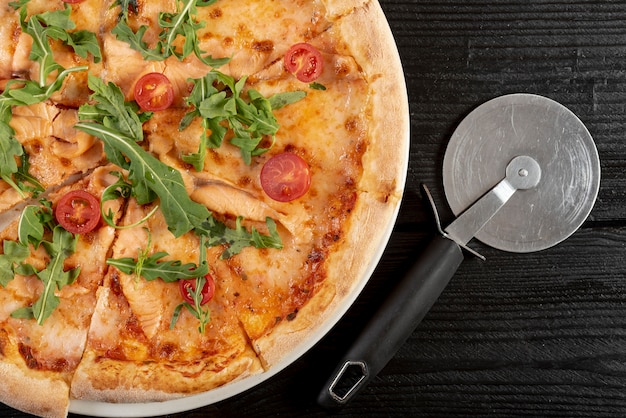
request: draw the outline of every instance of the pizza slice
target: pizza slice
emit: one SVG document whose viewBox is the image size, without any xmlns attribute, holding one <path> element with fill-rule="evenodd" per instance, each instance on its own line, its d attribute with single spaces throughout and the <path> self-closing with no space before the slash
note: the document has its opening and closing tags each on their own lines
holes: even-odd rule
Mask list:
<svg viewBox="0 0 626 418">
<path fill-rule="evenodd" d="M 250 248 L 230 258 L 228 263 L 216 263 L 217 274 L 232 283 L 231 303 L 240 307 L 237 316 L 265 367 L 273 365 L 300 342 L 302 335 L 291 329 L 288 333 L 281 330 L 296 326 L 303 333 L 315 327 L 316 320 L 312 315 L 296 321 L 301 315 L 300 311 L 314 298 L 315 307 L 307 309 L 319 315 L 337 296 L 348 290 L 350 285 L 327 273 L 327 260 L 345 241 L 346 225 L 356 205 L 362 171 L 362 158 L 369 145 L 368 119 L 371 99 L 367 80 L 357 64 L 323 36 L 311 40 L 309 45 L 317 51 L 327 70 L 314 79 L 321 87 L 313 88 L 286 70 L 282 59 L 250 77 L 241 95 L 246 101 L 257 92 L 264 98 L 274 98 L 286 93 L 303 92 L 302 98 L 288 105 L 274 110 L 277 127 L 275 134 L 265 135 L 258 148 L 266 148 L 248 161 L 242 158 L 241 140 L 225 119 L 213 127 L 226 131 L 219 147 L 208 147 L 202 164 L 193 167 L 187 158 L 203 148 L 201 137 L 214 133 L 207 126 L 216 121 L 206 121 L 199 115 L 181 130 L 178 122 L 186 116 L 183 109 L 172 109 L 156 113 L 145 125 L 146 140 L 151 151 L 162 161 L 184 173 L 191 190 L 191 197 L 222 217 L 234 219 L 242 215 L 248 228 L 262 228 L 266 218 L 275 220 L 283 238 L 283 248 L 270 254 Z M 295 179 L 306 186 L 305 194 L 298 199 L 282 195 L 283 180 L 291 174 L 270 167 L 290 166 L 295 163 L 305 167 Z M 324 283 L 330 279 L 323 296 L 317 296 Z M 287 187 L 295 188 L 295 182 Z"/>
<path fill-rule="evenodd" d="M 102 167 L 76 183 L 62 188 L 49 196 L 49 205 L 27 207 L 22 216 L 2 232 L 3 246 L 0 257 L 0 373 L 3 377 L 3 383 L 0 387 L 0 397 L 13 407 L 41 416 L 62 417 L 66 415 L 69 401 L 69 385 L 73 374 L 82 357 L 87 334 L 96 300 L 96 293 L 107 267 L 105 260 L 115 234 L 114 229 L 100 223 L 99 207 L 95 213 L 89 206 L 80 215 L 71 208 L 70 195 L 76 207 L 84 203 L 83 199 L 85 192 L 97 199 L 116 178 L 109 174 L 110 168 Z M 60 226 L 86 231 L 78 219 L 89 220 L 94 230 L 77 235 Z M 118 199 L 107 202 L 107 208 L 117 212 L 121 203 Z M 68 219 L 61 221 L 54 220 L 63 213 Z"/>
<path fill-rule="evenodd" d="M 120 230 L 109 262 L 112 266 L 109 270 L 103 286 L 99 289 L 97 302 L 84 355 L 71 383 L 73 398 L 117 402 L 140 402 L 163 400 L 205 391 L 260 371 L 260 363 L 250 346 L 236 314 L 239 308 L 231 303 L 233 289 L 228 277 L 223 277 L 215 268 L 223 247 L 207 248 L 196 234 L 189 233 L 177 238 L 173 236 L 159 212 L 149 215 L 153 207 L 137 205 L 132 198 L 122 225 L 137 224 L 131 228 Z M 202 281 L 195 299 L 194 295 L 198 278 Z"/>
</svg>

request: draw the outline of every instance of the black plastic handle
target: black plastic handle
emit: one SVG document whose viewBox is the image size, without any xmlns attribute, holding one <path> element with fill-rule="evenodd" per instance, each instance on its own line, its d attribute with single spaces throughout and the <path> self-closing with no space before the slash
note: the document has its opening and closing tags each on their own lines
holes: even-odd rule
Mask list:
<svg viewBox="0 0 626 418">
<path fill-rule="evenodd" d="M 393 290 L 344 357 L 318 396 L 318 403 L 325 407 L 334 407 L 344 405 L 358 393 L 391 359 L 421 321 L 440 295 L 463 260 L 463 254 L 458 244 L 442 236 L 437 236 L 430 243 L 406 275 Z"/>
</svg>

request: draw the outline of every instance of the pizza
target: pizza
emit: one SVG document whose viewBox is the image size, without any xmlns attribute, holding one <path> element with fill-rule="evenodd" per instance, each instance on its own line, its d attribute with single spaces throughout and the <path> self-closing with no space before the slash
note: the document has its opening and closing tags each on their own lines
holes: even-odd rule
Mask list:
<svg viewBox="0 0 626 418">
<path fill-rule="evenodd" d="M 0 197 L 0 401 L 19 410 L 45 417 L 65 417 L 73 400 L 124 404 L 166 401 L 209 391 L 269 372 L 331 325 L 329 319 L 344 311 L 362 287 L 389 234 L 401 200 L 408 154 L 408 110 L 403 74 L 392 36 L 377 0 L 5 0 L 0 7 Z"/>
</svg>

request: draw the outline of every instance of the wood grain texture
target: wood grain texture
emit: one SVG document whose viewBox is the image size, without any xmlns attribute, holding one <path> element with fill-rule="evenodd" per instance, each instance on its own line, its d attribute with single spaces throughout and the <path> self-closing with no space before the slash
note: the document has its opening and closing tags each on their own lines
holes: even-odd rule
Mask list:
<svg viewBox="0 0 626 418">
<path fill-rule="evenodd" d="M 264 384 L 231 399 L 194 411 L 172 415 L 172 418 L 300 416 L 376 416 L 509 417 L 513 416 L 626 417 L 626 2 L 579 0 L 441 0 L 435 1 L 381 0 L 398 44 L 405 70 L 410 99 L 412 140 L 407 189 L 399 219 L 387 251 L 365 291 L 343 319 L 311 352 Z M 441 167 L 447 141 L 459 121 L 478 105 L 494 97 L 515 92 L 535 93 L 549 97 L 569 107 L 587 125 L 598 147 L 603 172 L 599 196 L 590 218 L 576 234 L 556 247 L 534 254 L 512 254 L 496 251 L 474 241 L 471 245 L 487 257 L 486 263 L 469 257 L 423 322 L 379 376 L 348 406 L 331 414 L 314 404 L 318 392 L 337 362 L 380 302 L 434 232 L 430 215 L 420 196 L 420 183 L 428 184 L 445 221 L 451 220 L 442 189 Z M 0 406 L 0 415 L 18 417 L 27 416 Z"/>
</svg>

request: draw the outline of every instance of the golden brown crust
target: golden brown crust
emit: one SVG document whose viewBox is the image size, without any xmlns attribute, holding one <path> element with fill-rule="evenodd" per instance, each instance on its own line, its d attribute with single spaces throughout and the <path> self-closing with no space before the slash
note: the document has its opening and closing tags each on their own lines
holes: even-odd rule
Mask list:
<svg viewBox="0 0 626 418">
<path fill-rule="evenodd" d="M 3 402 L 12 407 L 42 417 L 57 418 L 66 417 L 69 405 L 69 385 L 61 378 L 62 374 L 51 372 L 32 371 L 24 365 L 16 346 L 9 341 L 4 330 L 0 334 L 2 351 L 0 355 L 0 398 Z"/>
<path fill-rule="evenodd" d="M 0 385 L 0 397 L 7 405 L 25 412 L 39 416 L 49 418 L 62 418 L 67 416 L 69 404 L 69 386 L 64 381 L 40 375 L 34 376 L 25 374 L 23 370 L 12 364 L 0 362 L 0 375 L 2 379 L 2 385 Z"/>
<path fill-rule="evenodd" d="M 203 364 L 186 365 L 178 363 L 140 363 L 103 358 L 97 358 L 93 352 L 86 353 L 71 382 L 71 394 L 72 398 L 114 403 L 136 403 L 169 400 L 212 389 L 259 372 L 262 370 L 256 355 L 250 349 L 233 359 L 225 359 L 222 369 L 203 368 Z"/>
<path fill-rule="evenodd" d="M 350 14 L 355 10 L 363 7 L 370 0 L 324 0 L 325 5 L 327 13 L 327 18 L 330 20 L 334 20 L 339 18 Z"/>
<path fill-rule="evenodd" d="M 293 320 L 279 324 L 271 333 L 255 341 L 255 349 L 260 355 L 266 367 L 277 363 L 328 323 L 319 319 L 338 315 L 350 302 L 347 297 L 356 293 L 368 277 L 364 277 L 377 261 L 400 203 L 404 185 L 409 139 L 409 112 L 403 73 L 394 40 L 384 15 L 377 1 L 371 1 L 365 5 L 338 19 L 331 30 L 332 34 L 343 42 L 348 54 L 354 57 L 361 66 L 369 85 L 370 93 L 369 138 L 368 148 L 363 157 L 363 173 L 358 186 L 359 194 L 342 242 L 333 249 L 325 263 L 328 276 L 316 295 L 301 309 Z M 368 27 L 368 37 L 362 37 L 362 27 Z M 354 5 L 362 2 L 355 0 L 347 3 Z"/>
</svg>

